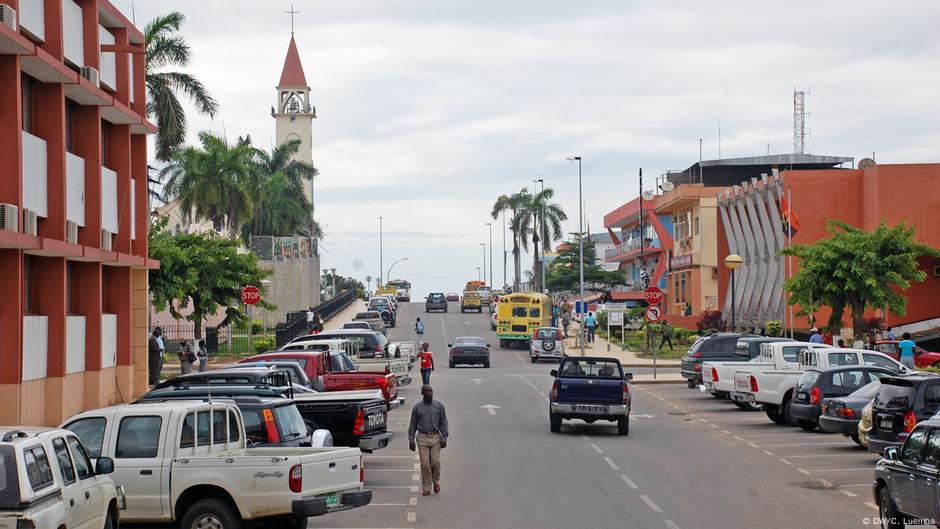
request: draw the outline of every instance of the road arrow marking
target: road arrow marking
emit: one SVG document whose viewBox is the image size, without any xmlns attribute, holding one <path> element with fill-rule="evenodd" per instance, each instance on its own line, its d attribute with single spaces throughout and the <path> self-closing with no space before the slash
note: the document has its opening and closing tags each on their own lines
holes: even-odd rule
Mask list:
<svg viewBox="0 0 940 529">
<path fill-rule="evenodd" d="M 500 409 L 500 407 L 495 405 L 489 404 L 485 404 L 487 405 L 480 406 L 480 408 L 487 409 L 490 415 L 496 415 L 496 409 Z"/>
<path fill-rule="evenodd" d="M 653 415 L 645 414 L 631 414 L 631 417 L 640 418 L 651 418 L 655 417 Z"/>
<path fill-rule="evenodd" d="M 472 383 L 473 382 L 477 384 L 481 384 L 482 380 L 483 379 L 472 379 Z"/>
</svg>

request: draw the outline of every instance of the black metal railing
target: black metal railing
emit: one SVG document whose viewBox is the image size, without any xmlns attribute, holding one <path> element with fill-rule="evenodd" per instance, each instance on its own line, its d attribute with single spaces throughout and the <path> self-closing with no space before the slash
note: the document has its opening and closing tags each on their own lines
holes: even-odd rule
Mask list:
<svg viewBox="0 0 940 529">
<path fill-rule="evenodd" d="M 298 336 L 310 332 L 310 327 L 307 321 L 307 311 L 288 312 L 284 323 L 279 323 L 275 329 L 275 344 L 278 348 L 286 344 Z M 356 290 L 348 290 L 314 308 L 313 312 L 319 315 L 326 322 L 347 307 L 356 299 Z"/>
</svg>

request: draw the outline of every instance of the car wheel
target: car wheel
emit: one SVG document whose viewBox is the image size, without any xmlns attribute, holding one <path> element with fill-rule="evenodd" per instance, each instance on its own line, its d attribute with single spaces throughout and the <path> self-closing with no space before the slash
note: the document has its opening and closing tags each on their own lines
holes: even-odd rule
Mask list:
<svg viewBox="0 0 940 529">
<path fill-rule="evenodd" d="M 561 427 L 562 421 L 561 417 L 553 413 L 550 413 L 550 431 L 554 433 L 558 433 L 561 431 Z"/>
<path fill-rule="evenodd" d="M 881 525 L 883 529 L 904 529 L 904 522 L 901 516 L 889 494 L 888 487 L 884 485 L 879 492 L 879 516 L 881 519 Z"/>
<path fill-rule="evenodd" d="M 618 435 L 625 436 L 629 434 L 629 415 L 626 416 L 617 420 L 617 431 Z"/>
<path fill-rule="evenodd" d="M 802 420 L 798 420 L 797 423 L 800 428 L 806 431 L 813 431 L 816 429 L 817 425 L 815 422 Z"/>
<path fill-rule="evenodd" d="M 538 358 L 539 357 L 530 355 L 531 364 L 532 363 L 534 364 L 538 362 Z"/>
<path fill-rule="evenodd" d="M 490 363 L 488 360 L 484 362 L 484 368 L 490 368 Z"/>
<path fill-rule="evenodd" d="M 746 411 L 759 411 L 762 409 L 762 405 L 758 404 L 754 404 L 747 402 L 739 402 L 735 401 L 734 403 L 739 409 Z"/>
<path fill-rule="evenodd" d="M 115 526 L 113 517 L 109 511 L 105 516 L 105 520 L 104 529 L 115 529 Z"/>
<path fill-rule="evenodd" d="M 779 407 L 775 406 L 764 406 L 764 410 L 769 419 L 775 423 L 780 424 L 786 423 L 785 422 L 784 418 L 780 411 Z"/>
<path fill-rule="evenodd" d="M 859 446 L 865 448 L 857 434 L 850 434 L 850 437 L 854 443 L 855 443 Z"/>
<path fill-rule="evenodd" d="M 695 384 L 694 380 L 690 379 L 687 382 L 687 384 L 688 388 L 693 389 L 695 388 Z"/>
<path fill-rule="evenodd" d="M 791 409 L 792 399 L 789 399 L 784 403 L 782 412 L 785 423 L 789 426 L 797 426 L 796 420 L 792 417 L 791 413 Z"/>
<path fill-rule="evenodd" d="M 450 368 L 454 368 L 455 366 L 455 364 L 453 360 L 449 361 L 449 366 Z"/>
<path fill-rule="evenodd" d="M 196 502 L 188 509 L 183 517 L 181 525 L 181 529 L 200 529 L 204 527 L 212 527 L 215 529 L 238 529 L 241 525 L 240 521 L 230 506 L 221 500 L 213 499 L 204 499 Z"/>
</svg>

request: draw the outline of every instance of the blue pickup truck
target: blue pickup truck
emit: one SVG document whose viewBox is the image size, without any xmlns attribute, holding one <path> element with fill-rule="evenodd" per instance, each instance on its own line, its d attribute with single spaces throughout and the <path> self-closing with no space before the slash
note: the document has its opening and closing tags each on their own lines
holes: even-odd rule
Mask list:
<svg viewBox="0 0 940 529">
<path fill-rule="evenodd" d="M 617 423 L 618 435 L 629 435 L 629 418 L 631 407 L 631 396 L 628 383 L 634 376 L 630 373 L 624 373 L 618 360 L 614 358 L 594 357 L 564 357 L 558 369 L 550 372 L 555 379 L 551 391 L 549 415 L 551 432 L 560 432 L 563 420 L 580 419 L 590 424 L 598 420 L 604 420 Z"/>
</svg>

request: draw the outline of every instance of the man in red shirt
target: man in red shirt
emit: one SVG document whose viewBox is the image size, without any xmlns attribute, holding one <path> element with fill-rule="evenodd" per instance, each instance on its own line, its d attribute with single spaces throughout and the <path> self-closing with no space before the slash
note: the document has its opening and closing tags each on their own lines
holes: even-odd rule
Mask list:
<svg viewBox="0 0 940 529">
<path fill-rule="evenodd" d="M 429 343 L 426 342 L 422 344 L 422 351 L 418 354 L 420 361 L 420 369 L 423 382 L 423 385 L 429 385 L 431 373 L 434 369 L 433 353 L 429 351 Z"/>
</svg>

